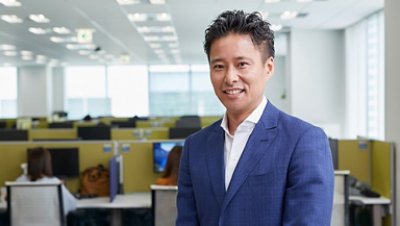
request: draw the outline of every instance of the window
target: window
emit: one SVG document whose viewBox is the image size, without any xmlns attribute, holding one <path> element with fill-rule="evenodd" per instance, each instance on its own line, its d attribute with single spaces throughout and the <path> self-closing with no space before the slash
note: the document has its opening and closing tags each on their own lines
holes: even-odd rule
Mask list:
<svg viewBox="0 0 400 226">
<path fill-rule="evenodd" d="M 369 138 L 380 139 L 384 139 L 384 29 L 384 16 L 382 11 L 371 16 L 357 24 L 347 29 L 345 33 L 346 37 L 347 83 L 347 107 L 346 118 L 347 132 L 346 136 L 351 137 L 360 136 Z"/>
<path fill-rule="evenodd" d="M 75 119 L 82 118 L 89 113 L 93 117 L 105 115 L 111 115 L 110 102 L 107 93 L 105 68 L 100 66 L 92 66 L 88 67 L 67 67 L 65 73 L 66 95 L 66 108 L 68 112 L 68 118 Z"/>
<path fill-rule="evenodd" d="M 14 67 L 0 67 L 0 118 L 16 118 L 17 116 L 17 69 Z"/>
<path fill-rule="evenodd" d="M 130 117 L 136 115 L 143 116 L 147 116 L 149 113 L 148 82 L 148 78 L 147 67 L 143 66 L 111 66 L 107 68 L 107 74 L 108 94 L 111 101 L 111 112 L 113 116 L 122 117 Z"/>
</svg>

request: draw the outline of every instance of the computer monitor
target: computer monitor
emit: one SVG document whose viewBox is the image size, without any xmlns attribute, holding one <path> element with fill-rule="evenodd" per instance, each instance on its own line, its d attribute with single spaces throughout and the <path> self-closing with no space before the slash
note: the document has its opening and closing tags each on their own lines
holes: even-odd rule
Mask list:
<svg viewBox="0 0 400 226">
<path fill-rule="evenodd" d="M 48 128 L 73 128 L 73 122 L 67 121 L 69 122 L 56 122 L 50 123 L 48 124 Z"/>
<path fill-rule="evenodd" d="M 3 129 L 7 127 L 7 123 L 4 121 L 0 121 L 0 129 Z"/>
<path fill-rule="evenodd" d="M 27 141 L 28 139 L 28 132 L 27 130 L 9 129 L 0 129 L 0 141 Z"/>
<path fill-rule="evenodd" d="M 121 128 L 135 128 L 136 126 L 136 121 L 112 121 L 111 124 L 112 127 Z"/>
<path fill-rule="evenodd" d="M 113 156 L 109 161 L 109 188 L 110 194 L 109 192 L 110 201 L 111 203 L 115 199 L 116 195 L 120 193 L 120 187 L 121 189 L 120 180 L 120 162 L 122 157 L 120 156 Z"/>
<path fill-rule="evenodd" d="M 167 162 L 168 156 L 170 152 L 174 146 L 183 146 L 184 142 L 185 141 L 164 141 L 162 142 L 154 142 L 153 145 L 153 166 L 154 172 L 159 173 L 164 172 L 165 167 Z"/>
<path fill-rule="evenodd" d="M 79 127 L 77 128 L 78 132 L 78 137 L 83 140 L 110 140 L 111 138 L 111 127 L 109 126 L 82 126 L 84 127 Z"/>
<path fill-rule="evenodd" d="M 80 176 L 79 159 L 79 149 L 75 147 L 65 147 L 61 148 L 48 148 L 46 149 L 50 152 L 51 158 L 51 162 L 53 174 L 53 176 L 60 178 L 76 178 Z M 29 153 L 31 149 L 28 149 L 27 153 L 29 156 Z"/>
<path fill-rule="evenodd" d="M 174 127 L 169 129 L 169 139 L 184 139 L 190 135 L 202 129 L 199 127 L 192 128 L 182 127 Z"/>
</svg>

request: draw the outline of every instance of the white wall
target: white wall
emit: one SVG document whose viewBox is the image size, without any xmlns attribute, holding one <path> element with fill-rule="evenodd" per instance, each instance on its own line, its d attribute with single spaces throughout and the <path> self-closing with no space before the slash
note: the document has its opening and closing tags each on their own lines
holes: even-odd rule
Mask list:
<svg viewBox="0 0 400 226">
<path fill-rule="evenodd" d="M 267 84 L 266 90 L 265 93 L 266 97 L 277 107 L 281 110 L 286 111 L 284 112 L 289 112 L 288 104 L 286 96 L 286 89 L 287 91 L 286 82 L 286 57 L 284 56 L 276 56 L 275 59 L 275 69 L 274 73 L 272 77 Z"/>
<path fill-rule="evenodd" d="M 53 106 L 52 110 L 55 111 L 63 111 L 64 109 L 64 96 L 65 92 L 64 83 L 64 68 L 62 67 L 56 67 L 52 69 L 52 75 L 53 87 L 52 92 Z"/>
<path fill-rule="evenodd" d="M 334 137 L 341 137 L 343 133 L 345 112 L 345 86 L 344 35 L 343 31 L 322 31 L 300 30 L 295 30 L 290 33 L 289 44 L 290 66 L 288 75 L 289 87 L 290 91 L 288 97 L 292 114 L 317 125 L 323 127 L 328 135 Z"/>
<path fill-rule="evenodd" d="M 34 117 L 43 116 L 47 116 L 51 109 L 51 95 L 48 91 L 52 88 L 51 73 L 46 66 L 31 66 L 27 67 L 20 67 L 18 70 L 18 116 L 29 116 Z"/>
<path fill-rule="evenodd" d="M 398 23 L 400 20 L 400 15 L 398 11 L 400 8 L 400 1 L 396 0 L 386 0 L 385 3 L 385 140 L 395 142 L 397 147 L 396 160 L 396 181 L 397 179 L 396 188 L 396 206 L 399 207 L 400 203 L 400 152 L 399 154 L 400 146 L 400 104 L 399 100 L 400 94 L 399 90 L 400 82 L 400 69 L 399 65 L 400 53 L 400 46 L 399 42 L 400 38 L 400 31 Z M 392 212 L 396 215 L 398 223 L 400 220 L 400 213 L 397 209 Z M 393 225 L 398 225 L 395 221 Z"/>
</svg>

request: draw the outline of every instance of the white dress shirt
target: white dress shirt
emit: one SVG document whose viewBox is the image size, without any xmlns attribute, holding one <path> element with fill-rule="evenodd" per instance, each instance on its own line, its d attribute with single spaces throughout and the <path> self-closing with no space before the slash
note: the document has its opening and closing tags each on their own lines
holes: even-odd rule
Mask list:
<svg viewBox="0 0 400 226">
<path fill-rule="evenodd" d="M 224 161 L 225 159 L 225 186 L 226 190 L 227 190 L 233 174 L 239 160 L 243 152 L 248 140 L 250 135 L 254 129 L 256 124 L 260 119 L 267 104 L 267 100 L 264 96 L 262 100 L 257 107 L 237 128 L 234 135 L 229 134 L 228 122 L 228 118 L 225 112 L 221 125 L 225 132 Z"/>
</svg>

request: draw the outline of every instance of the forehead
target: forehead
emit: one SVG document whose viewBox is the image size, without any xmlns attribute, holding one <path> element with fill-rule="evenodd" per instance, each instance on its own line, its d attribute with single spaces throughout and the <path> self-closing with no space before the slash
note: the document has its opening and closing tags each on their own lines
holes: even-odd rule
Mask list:
<svg viewBox="0 0 400 226">
<path fill-rule="evenodd" d="M 233 57 L 237 58 L 238 57 L 245 57 L 252 58 L 261 56 L 261 51 L 253 42 L 249 34 L 239 34 L 231 33 L 227 35 L 219 38 L 214 41 L 211 46 L 210 51 L 210 61 L 218 59 L 223 59 Z"/>
</svg>

